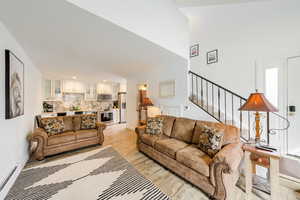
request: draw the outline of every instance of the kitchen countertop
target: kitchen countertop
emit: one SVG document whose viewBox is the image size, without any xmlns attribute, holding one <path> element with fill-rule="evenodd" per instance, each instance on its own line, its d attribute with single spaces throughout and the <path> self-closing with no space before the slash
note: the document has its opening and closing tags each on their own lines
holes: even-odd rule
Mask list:
<svg viewBox="0 0 300 200">
<path fill-rule="evenodd" d="M 61 113 L 65 113 L 69 114 L 67 113 L 83 112 L 101 112 L 99 113 L 108 112 L 112 112 L 114 110 L 119 110 L 119 108 L 113 108 L 113 109 L 105 111 L 95 110 L 83 110 L 69 111 L 65 111 L 49 112 L 44 112 L 40 113 L 43 115 L 44 114 L 56 114 Z"/>
</svg>

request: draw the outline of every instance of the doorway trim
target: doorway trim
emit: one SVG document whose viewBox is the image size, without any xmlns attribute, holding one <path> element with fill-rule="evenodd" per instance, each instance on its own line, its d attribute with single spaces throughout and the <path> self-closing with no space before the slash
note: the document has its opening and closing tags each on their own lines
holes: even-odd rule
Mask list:
<svg viewBox="0 0 300 200">
<path fill-rule="evenodd" d="M 285 76 L 284 74 L 285 79 L 284 83 L 285 83 L 284 87 L 286 96 L 283 101 L 283 105 L 285 105 L 285 116 L 289 121 L 289 111 L 288 113 L 289 97 L 288 79 L 289 73 L 289 61 L 292 59 L 300 58 L 300 55 L 295 55 L 297 56 L 291 56 L 286 58 L 286 64 Z M 284 154 L 294 157 L 296 155 L 290 154 L 289 153 L 289 146 L 288 141 L 289 130 L 286 130 L 284 134 L 285 134 L 285 137 L 281 138 L 284 139 L 283 143 Z"/>
</svg>

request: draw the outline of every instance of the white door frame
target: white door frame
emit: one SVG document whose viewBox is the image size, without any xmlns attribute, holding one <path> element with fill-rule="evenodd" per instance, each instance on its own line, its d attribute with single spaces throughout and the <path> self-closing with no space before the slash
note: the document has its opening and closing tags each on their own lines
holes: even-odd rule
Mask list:
<svg viewBox="0 0 300 200">
<path fill-rule="evenodd" d="M 288 84 L 288 80 L 289 60 L 293 59 L 300 58 L 300 55 L 296 55 L 296 56 L 287 57 L 284 69 L 285 69 L 284 76 L 285 80 L 284 83 L 284 88 L 285 90 L 283 94 L 286 94 L 284 99 L 283 100 L 285 107 L 285 116 L 288 120 L 288 109 L 289 101 L 288 96 L 289 98 Z M 283 139 L 283 146 L 284 151 L 283 153 L 287 155 L 289 154 L 288 149 L 288 130 L 286 130 L 285 133 L 285 137 Z"/>
</svg>

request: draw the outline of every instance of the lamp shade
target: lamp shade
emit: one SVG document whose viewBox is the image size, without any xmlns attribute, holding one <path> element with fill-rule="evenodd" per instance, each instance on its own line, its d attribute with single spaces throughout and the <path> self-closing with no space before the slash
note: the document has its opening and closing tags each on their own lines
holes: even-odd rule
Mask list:
<svg viewBox="0 0 300 200">
<path fill-rule="evenodd" d="M 240 111 L 253 111 L 270 112 L 278 112 L 278 109 L 273 106 L 266 98 L 263 93 L 252 93 L 247 100 L 246 103 L 239 108 Z"/>
</svg>

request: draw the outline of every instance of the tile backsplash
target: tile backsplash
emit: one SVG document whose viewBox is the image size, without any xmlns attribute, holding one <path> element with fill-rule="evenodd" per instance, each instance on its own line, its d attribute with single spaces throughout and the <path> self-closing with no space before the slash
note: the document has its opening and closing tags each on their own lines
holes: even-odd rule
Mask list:
<svg viewBox="0 0 300 200">
<path fill-rule="evenodd" d="M 46 102 L 48 104 L 53 105 L 53 112 L 61 112 L 73 110 L 74 107 L 76 107 L 80 110 L 98 110 L 102 111 L 111 109 L 113 106 L 113 102 L 100 102 L 93 100 L 85 100 L 84 95 L 84 94 L 67 93 L 62 96 L 62 100 L 60 101 L 43 101 Z"/>
</svg>

